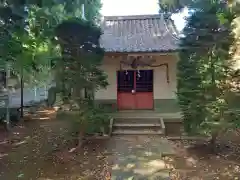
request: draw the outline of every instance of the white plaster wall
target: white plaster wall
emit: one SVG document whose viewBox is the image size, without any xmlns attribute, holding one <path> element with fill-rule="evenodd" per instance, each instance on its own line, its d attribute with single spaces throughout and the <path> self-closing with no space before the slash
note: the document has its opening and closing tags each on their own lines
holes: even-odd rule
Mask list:
<svg viewBox="0 0 240 180">
<path fill-rule="evenodd" d="M 168 84 L 166 74 L 166 68 L 165 66 L 154 68 L 144 68 L 147 69 L 153 69 L 154 75 L 154 99 L 172 99 L 176 98 L 175 91 L 176 93 L 176 68 L 177 58 L 176 54 L 170 55 L 165 54 L 167 55 L 159 55 L 155 57 L 156 61 L 156 64 L 168 63 L 169 67 L 169 78 L 170 82 Z M 100 100 L 117 99 L 117 76 L 116 71 L 121 69 L 120 68 L 120 58 L 115 58 L 105 57 L 103 64 L 101 67 L 105 72 L 108 76 L 108 80 L 109 86 L 105 89 L 98 90 L 95 94 L 95 98 L 96 100 Z M 132 69 L 126 66 L 125 66 L 121 68 L 124 69 Z"/>
<path fill-rule="evenodd" d="M 95 93 L 95 99 L 97 100 L 104 99 L 108 100 L 109 99 L 117 99 L 117 77 L 116 73 L 118 69 L 118 64 L 117 59 L 113 59 L 106 57 L 105 58 L 102 64 L 101 69 L 103 69 L 107 75 L 108 77 L 108 82 L 109 84 L 106 89 L 101 89 L 96 92 Z"/>
<path fill-rule="evenodd" d="M 177 86 L 176 79 L 176 73 L 177 71 L 176 66 L 177 60 L 176 56 L 164 55 L 158 57 L 156 64 L 168 63 L 169 71 L 169 82 L 168 84 L 166 74 L 166 70 L 165 66 L 154 68 L 154 99 L 175 99 L 176 97 L 176 84 Z"/>
</svg>

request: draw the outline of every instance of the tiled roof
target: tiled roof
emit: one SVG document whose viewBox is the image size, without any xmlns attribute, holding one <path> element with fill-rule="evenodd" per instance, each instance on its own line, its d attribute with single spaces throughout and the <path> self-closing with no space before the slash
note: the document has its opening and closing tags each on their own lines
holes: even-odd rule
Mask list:
<svg viewBox="0 0 240 180">
<path fill-rule="evenodd" d="M 172 20 L 166 19 L 161 15 L 148 15 L 126 16 L 105 16 L 102 26 L 103 35 L 101 37 L 100 41 L 101 45 L 105 50 L 107 52 L 159 52 L 174 51 L 178 49 L 178 37 L 179 35 Z"/>
</svg>

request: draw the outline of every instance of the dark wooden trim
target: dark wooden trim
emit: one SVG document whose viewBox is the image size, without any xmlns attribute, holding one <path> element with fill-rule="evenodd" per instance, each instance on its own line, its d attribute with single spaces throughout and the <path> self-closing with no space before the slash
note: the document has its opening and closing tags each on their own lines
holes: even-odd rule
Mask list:
<svg viewBox="0 0 240 180">
<path fill-rule="evenodd" d="M 113 55 L 120 56 L 124 56 L 124 55 L 126 56 L 130 54 L 130 55 L 135 54 L 147 55 L 152 54 L 154 55 L 159 54 L 159 55 L 161 54 L 165 55 L 164 54 L 172 53 L 176 53 L 180 51 L 178 50 L 173 50 L 171 51 L 151 51 L 147 52 L 149 51 L 143 52 L 142 51 L 136 52 L 105 52 L 105 55 L 108 56 L 115 56 Z"/>
</svg>

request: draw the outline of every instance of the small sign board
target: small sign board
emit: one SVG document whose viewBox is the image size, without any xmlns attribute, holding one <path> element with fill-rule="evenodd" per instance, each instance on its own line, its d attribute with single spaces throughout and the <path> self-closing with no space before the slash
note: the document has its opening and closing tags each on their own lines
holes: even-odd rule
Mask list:
<svg viewBox="0 0 240 180">
<path fill-rule="evenodd" d="M 4 108 L 7 107 L 7 106 L 9 100 L 8 95 L 0 95 L 0 108 Z"/>
</svg>

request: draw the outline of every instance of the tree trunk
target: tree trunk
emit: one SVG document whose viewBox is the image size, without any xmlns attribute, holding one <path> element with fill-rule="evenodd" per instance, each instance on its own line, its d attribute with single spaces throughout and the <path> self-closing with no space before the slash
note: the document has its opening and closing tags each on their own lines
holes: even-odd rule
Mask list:
<svg viewBox="0 0 240 180">
<path fill-rule="evenodd" d="M 85 128 L 84 123 L 83 123 L 79 126 L 81 126 L 79 130 L 78 137 L 78 147 L 81 147 L 82 146 L 84 142 L 85 129 L 84 126 Z"/>
<path fill-rule="evenodd" d="M 23 119 L 24 113 L 24 106 L 23 108 L 24 104 L 24 99 L 23 94 L 24 88 L 23 73 L 23 67 L 21 67 L 21 77 L 20 81 L 21 87 L 21 110 L 20 108 L 21 112 L 20 110 L 21 114 L 20 112 L 21 119 Z"/>
<path fill-rule="evenodd" d="M 210 142 L 210 146 L 212 153 L 216 153 L 216 143 L 218 135 L 218 133 L 214 132 L 216 133 L 212 133 L 212 134 Z"/>
<path fill-rule="evenodd" d="M 82 146 L 84 142 L 84 135 L 83 131 L 80 130 L 79 134 L 78 135 L 78 147 L 82 147 Z"/>
</svg>

